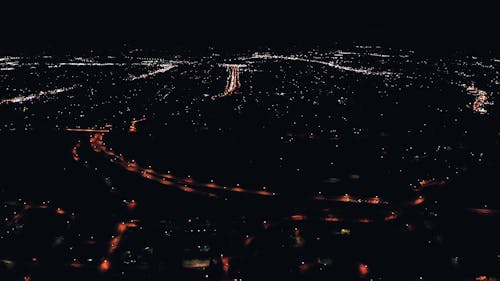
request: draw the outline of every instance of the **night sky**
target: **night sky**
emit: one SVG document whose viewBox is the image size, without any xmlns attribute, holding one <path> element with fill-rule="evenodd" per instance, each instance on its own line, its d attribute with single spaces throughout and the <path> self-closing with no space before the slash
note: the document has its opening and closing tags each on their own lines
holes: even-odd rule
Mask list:
<svg viewBox="0 0 500 281">
<path fill-rule="evenodd" d="M 141 47 L 166 47 L 179 46 L 192 48 L 209 45 L 220 46 L 224 48 L 284 45 L 311 45 L 332 42 L 379 44 L 399 47 L 424 48 L 429 50 L 466 48 L 480 50 L 496 50 L 499 45 L 496 33 L 499 21 L 492 4 L 481 4 L 476 1 L 470 4 L 445 3 L 435 4 L 416 2 L 410 4 L 405 1 L 398 3 L 379 1 L 331 1 L 327 4 L 319 1 L 303 1 L 299 4 L 292 1 L 216 1 L 164 1 L 160 4 L 149 1 L 53 1 L 25 1 L 2 2 L 1 31 L 3 37 L 2 48 L 25 50 L 50 47 L 113 47 L 128 43 Z"/>
</svg>

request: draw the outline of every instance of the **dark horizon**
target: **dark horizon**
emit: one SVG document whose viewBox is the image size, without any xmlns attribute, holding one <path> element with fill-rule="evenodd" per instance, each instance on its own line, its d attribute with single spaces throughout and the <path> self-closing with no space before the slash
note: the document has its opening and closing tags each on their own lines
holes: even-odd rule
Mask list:
<svg viewBox="0 0 500 281">
<path fill-rule="evenodd" d="M 190 1 L 158 4 L 140 2 L 136 3 L 114 1 L 110 3 L 80 2 L 63 3 L 59 1 L 48 3 L 37 3 L 33 1 L 22 2 L 6 4 L 1 22 L 1 30 L 4 40 L 1 48 L 5 51 L 26 51 L 55 49 L 70 50 L 76 48 L 115 48 L 127 44 L 137 47 L 160 48 L 183 48 L 194 49 L 214 46 L 223 49 L 253 48 L 261 46 L 277 47 L 326 45 L 334 43 L 349 44 L 378 44 L 390 47 L 410 48 L 442 52 L 461 50 L 476 52 L 495 52 L 499 46 L 495 33 L 498 21 L 494 15 L 495 9 L 487 5 L 477 3 L 467 4 L 432 4 L 358 3 L 345 2 L 330 4 L 308 2 L 301 5 L 291 3 L 236 2 L 224 1 L 210 4 Z"/>
</svg>

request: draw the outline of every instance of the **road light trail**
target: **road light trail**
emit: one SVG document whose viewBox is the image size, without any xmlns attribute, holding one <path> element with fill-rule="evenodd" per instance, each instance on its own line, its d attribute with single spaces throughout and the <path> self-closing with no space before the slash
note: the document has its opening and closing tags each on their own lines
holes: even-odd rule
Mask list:
<svg viewBox="0 0 500 281">
<path fill-rule="evenodd" d="M 485 208 L 469 208 L 468 211 L 475 214 L 479 215 L 488 216 L 493 216 L 498 215 L 500 214 L 500 210 L 499 209 Z"/>
<path fill-rule="evenodd" d="M 467 87 L 466 90 L 471 95 L 475 96 L 475 100 L 472 105 L 473 112 L 477 112 L 481 114 L 486 114 L 487 110 L 485 109 L 485 105 L 489 104 L 493 104 L 492 102 L 488 102 L 488 96 L 486 92 L 486 91 L 478 89 L 477 86 L 476 88 L 473 82 L 472 85 Z"/>
<path fill-rule="evenodd" d="M 176 65 L 168 63 L 164 63 L 166 64 L 161 64 L 159 69 L 152 71 L 136 76 L 130 76 L 129 79 L 131 81 L 143 79 L 153 76 L 163 73 L 164 73 L 175 67 L 176 67 Z"/>
<path fill-rule="evenodd" d="M 367 198 L 360 197 L 356 197 L 346 194 L 342 196 L 332 196 L 318 195 L 313 197 L 314 200 L 319 201 L 341 202 L 352 203 L 360 203 L 377 205 L 381 204 L 385 205 L 390 203 L 388 202 L 383 200 L 379 197 L 378 196 L 372 197 L 365 197 Z"/>
<path fill-rule="evenodd" d="M 104 153 L 109 158 L 113 159 L 113 162 L 128 171 L 136 173 L 149 180 L 155 181 L 163 185 L 173 187 L 189 193 L 195 193 L 204 195 L 210 197 L 218 197 L 215 193 L 209 192 L 202 189 L 212 189 L 227 192 L 244 193 L 262 196 L 274 196 L 277 194 L 275 193 L 263 190 L 253 190 L 240 187 L 228 187 L 219 185 L 215 183 L 205 183 L 197 182 L 191 178 L 181 178 L 173 175 L 160 173 L 150 168 L 145 168 L 140 166 L 133 160 L 129 161 L 122 155 L 117 155 L 115 151 L 107 147 L 104 143 L 104 133 L 98 132 L 91 136 L 89 140 L 91 148 L 98 153 Z M 79 159 L 77 151 L 75 148 L 73 157 Z M 144 121 L 142 120 L 135 120 L 131 122 L 131 127 L 138 121 Z M 96 132 L 96 130 L 91 130 L 91 132 Z"/>
<path fill-rule="evenodd" d="M 146 118 L 142 118 L 140 119 L 131 121 L 131 125 L 129 127 L 129 132 L 132 133 L 136 133 L 137 131 L 136 124 L 140 122 L 142 122 L 146 120 Z"/>
<path fill-rule="evenodd" d="M 28 211 L 36 209 L 47 209 L 50 207 L 49 206 L 44 204 L 40 205 L 34 205 L 26 204 L 22 210 L 21 212 L 15 214 L 13 217 L 7 224 L 8 225 L 17 223 Z M 57 209 L 54 209 L 56 213 L 62 215 L 67 213 L 63 210 L 64 209 L 59 208 L 55 208 Z"/>
<path fill-rule="evenodd" d="M 79 154 L 80 142 L 77 142 L 73 148 L 72 151 L 72 157 L 75 162 L 78 162 L 80 159 Z"/>
<path fill-rule="evenodd" d="M 239 193 L 271 197 L 277 196 L 276 193 L 265 190 L 257 190 L 247 189 L 239 186 L 233 187 L 223 186 L 213 182 L 207 183 L 197 181 L 190 177 L 178 177 L 169 173 L 162 173 L 150 168 L 145 168 L 141 166 L 133 160 L 127 160 L 125 156 L 118 154 L 112 149 L 107 147 L 104 142 L 104 133 L 97 130 L 89 129 L 75 129 L 69 131 L 84 132 L 93 132 L 89 140 L 91 149 L 97 153 L 102 153 L 115 164 L 130 172 L 137 174 L 146 179 L 189 193 L 193 193 L 216 198 L 221 196 L 209 190 L 225 193 Z M 439 185 L 438 186 L 446 185 L 446 181 L 421 180 L 419 184 L 421 188 L 417 189 L 417 197 L 408 201 L 400 202 L 399 207 L 392 211 L 382 211 L 382 217 L 376 219 L 367 217 L 351 218 L 347 219 L 336 215 L 328 214 L 324 216 L 310 216 L 300 213 L 290 216 L 289 219 L 293 221 L 299 221 L 316 220 L 326 222 L 339 222 L 346 221 L 362 223 L 371 223 L 377 221 L 392 221 L 398 219 L 402 210 L 418 206 L 423 203 L 425 199 L 421 192 L 423 187 Z M 354 196 L 347 194 L 340 196 L 323 195 L 312 196 L 309 200 L 321 202 L 364 204 L 383 206 L 390 206 L 393 204 L 377 196 L 371 197 L 364 197 Z M 73 149 L 73 158 L 77 161 L 81 160 L 77 152 L 80 147 L 77 142 Z M 142 122 L 145 118 L 138 120 L 133 120 L 130 125 L 133 126 L 138 122 Z"/>
<path fill-rule="evenodd" d="M 429 179 L 427 180 L 420 180 L 419 182 L 419 186 L 417 190 L 417 191 L 421 191 L 422 189 L 426 189 L 432 187 L 441 187 L 446 185 L 446 181 L 444 180 L 440 180 L 440 181 L 433 179 Z"/>
<path fill-rule="evenodd" d="M 314 59 L 310 59 L 292 56 L 273 55 L 265 54 L 255 54 L 250 57 L 250 59 L 269 59 L 282 60 L 299 61 L 308 63 L 312 63 L 319 64 L 334 68 L 339 70 L 344 71 L 352 72 L 365 75 L 384 76 L 384 77 L 391 76 L 398 76 L 401 74 L 390 71 L 377 71 L 372 68 L 357 68 L 338 64 L 332 61 L 325 61 Z"/>
<path fill-rule="evenodd" d="M 230 95 L 236 92 L 237 89 L 241 87 L 241 85 L 239 77 L 239 70 L 240 66 L 238 65 L 228 65 L 227 68 L 229 74 L 224 92 L 220 94 L 211 97 L 212 100 L 225 97 Z"/>
<path fill-rule="evenodd" d="M 153 171 L 142 167 L 132 160 L 132 161 L 127 160 L 124 156 L 117 156 L 113 150 L 107 148 L 104 144 L 103 138 L 103 134 L 98 133 L 93 135 L 90 139 L 90 143 L 93 150 L 98 153 L 102 152 L 109 158 L 114 159 L 114 163 L 124 168 L 126 170 L 138 174 L 143 177 L 150 180 L 155 181 L 165 186 L 168 186 L 176 188 L 185 192 L 201 194 L 210 197 L 218 197 L 214 193 L 198 190 L 190 186 L 184 181 L 173 176 L 170 182 L 159 175 L 159 173 Z"/>
<path fill-rule="evenodd" d="M 104 153 L 107 158 L 113 159 L 114 164 L 120 166 L 126 170 L 137 174 L 149 180 L 155 181 L 165 186 L 172 187 L 190 193 L 195 193 L 211 197 L 219 197 L 218 195 L 207 190 L 215 190 L 224 192 L 239 193 L 273 197 L 277 195 L 276 193 L 264 190 L 257 190 L 247 189 L 239 186 L 233 187 L 223 186 L 213 182 L 209 183 L 199 182 L 190 177 L 187 178 L 179 177 L 169 174 L 161 173 L 151 168 L 145 168 L 141 166 L 133 160 L 129 161 L 123 155 L 119 155 L 113 150 L 104 144 L 104 133 L 95 133 L 89 140 L 92 149 L 98 153 Z M 345 203 L 380 205 L 390 205 L 390 203 L 377 196 L 373 197 L 357 197 L 346 194 L 342 196 L 337 196 L 317 195 L 312 197 L 312 201 L 319 201 Z M 424 198 L 421 194 L 416 199 L 406 202 L 403 206 L 418 206 L 424 202 Z M 74 151 L 73 158 L 80 160 L 78 154 Z M 394 215 L 385 220 L 391 220 L 395 218 Z M 420 182 L 424 185 L 431 183 L 425 182 Z M 438 182 L 438 184 L 443 186 L 444 182 Z"/>
<path fill-rule="evenodd" d="M 323 215 L 308 215 L 304 213 L 296 213 L 286 218 L 287 219 L 293 221 L 299 222 L 306 221 L 315 221 L 331 223 L 347 222 L 354 223 L 370 223 L 383 221 L 386 222 L 398 219 L 400 217 L 399 212 L 395 211 L 384 211 L 382 213 L 383 217 L 378 219 L 372 218 L 363 217 L 363 216 L 355 218 L 348 218 L 330 213 Z"/>
<path fill-rule="evenodd" d="M 108 129 L 100 129 L 82 128 L 66 128 L 65 131 L 72 132 L 76 132 L 93 133 L 107 133 L 111 131 Z"/>
<path fill-rule="evenodd" d="M 119 245 L 126 231 L 131 228 L 136 228 L 138 225 L 138 220 L 132 220 L 128 222 L 122 222 L 118 224 L 117 225 L 115 234 L 109 242 L 108 255 L 112 255 L 115 252 Z"/>
<path fill-rule="evenodd" d="M 103 140 L 104 134 L 100 133 L 96 133 L 89 139 L 92 149 L 98 153 L 104 153 L 109 158 L 114 159 L 114 163 L 122 167 L 126 170 L 140 175 L 145 178 L 159 183 L 163 185 L 176 188 L 185 192 L 201 194 L 210 197 L 219 197 L 214 193 L 203 190 L 200 188 L 215 189 L 227 192 L 245 193 L 263 196 L 275 196 L 276 194 L 268 191 L 260 190 L 255 190 L 245 189 L 241 187 L 225 187 L 215 184 L 199 183 L 189 178 L 181 178 L 170 175 L 168 176 L 168 180 L 159 173 L 152 169 L 149 169 L 142 167 L 134 161 L 129 161 L 122 155 L 118 156 L 113 150 L 106 147 Z"/>
<path fill-rule="evenodd" d="M 45 96 L 54 95 L 67 92 L 75 89 L 80 85 L 73 85 L 73 86 L 54 89 L 50 90 L 42 91 L 36 94 L 32 94 L 25 96 L 19 96 L 11 98 L 0 100 L 0 104 L 22 103 L 33 100 L 37 100 L 40 99 Z"/>
</svg>

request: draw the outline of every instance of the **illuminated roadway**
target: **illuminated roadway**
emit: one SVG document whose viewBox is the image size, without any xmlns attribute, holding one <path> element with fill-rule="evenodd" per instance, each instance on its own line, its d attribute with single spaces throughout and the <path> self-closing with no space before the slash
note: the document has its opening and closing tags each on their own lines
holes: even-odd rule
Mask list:
<svg viewBox="0 0 500 281">
<path fill-rule="evenodd" d="M 91 129 L 65 129 L 69 132 L 80 132 L 91 133 L 89 140 L 90 148 L 96 153 L 101 153 L 114 164 L 132 173 L 139 175 L 148 180 L 156 182 L 166 187 L 213 198 L 220 198 L 222 194 L 239 193 L 262 197 L 276 198 L 279 194 L 265 190 L 255 190 L 242 187 L 231 187 L 223 186 L 213 182 L 207 183 L 197 181 L 189 177 L 178 177 L 169 173 L 162 173 L 150 168 L 143 167 L 133 160 L 129 160 L 124 156 L 116 152 L 105 144 L 103 136 L 111 130 Z M 323 208 L 321 214 L 310 216 L 302 212 L 296 212 L 284 219 L 292 221 L 320 221 L 329 223 L 346 222 L 367 223 L 392 221 L 398 219 L 401 213 L 408 209 L 421 205 L 425 200 L 422 190 L 432 187 L 446 186 L 446 181 L 438 181 L 431 179 L 419 181 L 419 187 L 415 189 L 416 197 L 409 201 L 400 203 L 391 210 L 382 209 L 378 212 L 383 216 L 376 218 L 370 218 L 366 216 L 360 216 L 356 218 L 346 218 L 336 214 L 329 208 Z M 319 195 L 313 196 L 310 200 L 320 203 L 320 202 L 346 204 L 360 204 L 392 207 L 392 203 L 377 196 L 373 197 L 359 197 L 345 194 L 340 196 Z M 119 245 L 124 235 L 128 229 L 138 227 L 138 220 L 117 222 L 115 234 L 110 238 L 107 254 L 100 261 L 96 268 L 102 272 L 107 272 L 111 267 L 111 257 Z M 466 211 L 479 215 L 499 215 L 499 210 L 484 208 L 470 208 Z M 81 161 L 79 153 L 82 142 L 78 141 L 72 149 L 72 156 L 75 162 Z M 143 118 L 131 122 L 129 133 L 137 132 L 136 124 L 147 119 Z M 365 275 L 367 268 L 365 264 L 359 264 L 360 275 Z M 127 204 L 129 209 L 133 209 L 137 203 L 133 200 Z M 69 266 L 77 268 L 85 265 L 75 262 Z M 246 246 L 254 238 L 250 236 L 243 242 Z M 58 214 L 65 214 L 63 210 L 57 209 Z M 19 219 L 20 213 L 13 220 Z M 269 225 L 265 220 L 262 224 Z M 405 224 L 410 230 L 411 225 Z"/>
<path fill-rule="evenodd" d="M 203 182 L 199 182 L 190 177 L 180 177 L 167 173 L 159 172 L 151 168 L 147 168 L 143 167 L 134 160 L 129 160 L 123 155 L 116 152 L 105 144 L 104 139 L 105 133 L 110 131 L 108 130 L 77 129 L 66 129 L 70 132 L 89 132 L 93 133 L 89 139 L 89 143 L 92 150 L 96 153 L 102 153 L 108 159 L 116 165 L 132 173 L 138 174 L 142 177 L 160 184 L 166 187 L 213 198 L 224 198 L 226 194 L 237 193 L 270 198 L 278 197 L 277 193 L 266 190 L 260 190 L 250 189 L 238 186 L 234 187 L 223 186 L 213 182 L 207 183 Z M 391 203 L 377 196 L 373 197 L 359 197 L 346 194 L 341 196 L 321 195 L 317 195 L 310 198 L 311 201 L 331 203 L 360 204 L 386 206 L 392 207 Z M 403 208 L 417 206 L 423 203 L 425 199 L 421 192 L 422 188 L 416 189 L 417 195 L 413 200 L 401 203 L 398 210 L 384 211 L 383 221 L 387 221 L 397 219 Z M 344 221 L 347 219 L 328 213 L 323 216 L 319 216 L 311 217 L 302 213 L 297 213 L 289 217 L 290 220 L 300 221 L 305 220 L 318 220 L 328 222 L 333 222 Z M 74 161 L 80 161 L 80 157 L 78 151 L 80 148 L 80 142 L 73 147 L 72 154 Z M 444 185 L 444 182 L 420 181 L 421 187 L 436 185 Z M 129 132 L 136 132 L 136 124 L 146 119 L 132 120 L 130 127 L 134 129 Z M 355 222 L 366 223 L 373 222 L 373 219 L 365 218 L 354 219 Z"/>
</svg>

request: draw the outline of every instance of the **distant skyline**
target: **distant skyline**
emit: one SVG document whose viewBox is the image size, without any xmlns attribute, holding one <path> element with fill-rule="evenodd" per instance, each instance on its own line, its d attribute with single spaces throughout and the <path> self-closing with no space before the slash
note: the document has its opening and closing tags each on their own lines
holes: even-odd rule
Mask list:
<svg viewBox="0 0 500 281">
<path fill-rule="evenodd" d="M 211 45 L 226 47 L 252 47 L 264 45 L 311 45 L 329 42 L 355 42 L 430 49 L 467 48 L 478 50 L 495 50 L 499 45 L 496 33 L 499 21 L 491 4 L 486 5 L 475 2 L 468 4 L 391 3 L 376 1 L 346 1 L 338 3 L 317 3 L 309 1 L 299 4 L 283 1 L 268 3 L 264 1 L 168 1 L 161 3 L 110 1 L 101 4 L 96 1 L 50 1 L 26 1 L 19 3 L 4 4 L 0 30 L 3 35 L 3 49 L 23 49 L 51 47 L 115 47 L 125 43 L 148 47 L 197 47 Z"/>
</svg>

